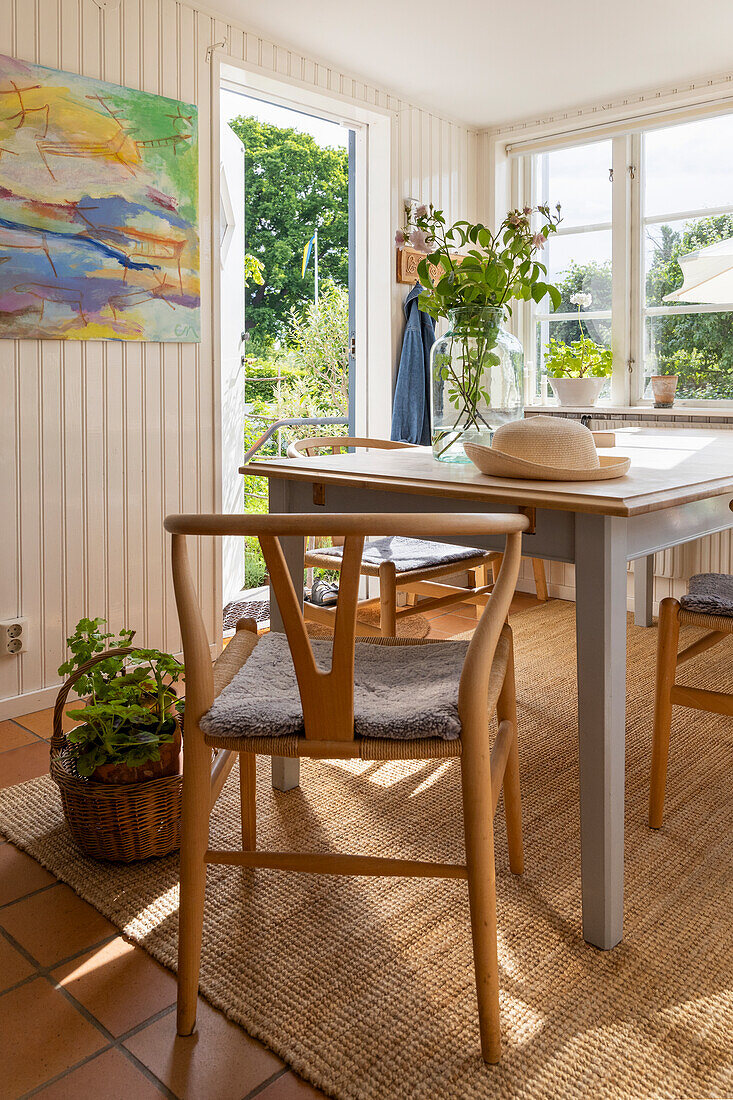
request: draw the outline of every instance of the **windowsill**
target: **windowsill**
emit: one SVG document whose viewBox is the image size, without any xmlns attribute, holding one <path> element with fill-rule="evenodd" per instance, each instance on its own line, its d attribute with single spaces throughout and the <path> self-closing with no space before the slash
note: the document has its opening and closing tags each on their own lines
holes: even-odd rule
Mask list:
<svg viewBox="0 0 733 1100">
<path fill-rule="evenodd" d="M 733 405 L 723 408 L 692 406 L 676 406 L 672 408 L 655 408 L 651 406 L 620 406 L 606 404 L 586 407 L 547 405 L 526 406 L 525 415 L 593 415 L 597 417 L 611 416 L 634 417 L 661 419 L 665 418 L 709 421 L 714 419 L 733 420 Z"/>
</svg>

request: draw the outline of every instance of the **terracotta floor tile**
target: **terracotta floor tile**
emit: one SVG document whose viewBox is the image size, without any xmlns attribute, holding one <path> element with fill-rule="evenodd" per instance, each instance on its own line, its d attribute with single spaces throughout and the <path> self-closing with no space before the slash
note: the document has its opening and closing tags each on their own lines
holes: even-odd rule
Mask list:
<svg viewBox="0 0 733 1100">
<path fill-rule="evenodd" d="M 76 959 L 53 972 L 52 976 L 114 1035 L 119 1035 L 131 1029 L 174 1002 L 176 998 L 176 984 L 174 975 L 154 961 L 146 952 L 119 937 L 114 940 Z"/>
<path fill-rule="evenodd" d="M 177 1038 L 175 1013 L 169 1014 L 132 1036 L 124 1045 L 179 1097 L 212 1100 L 239 1100 L 284 1065 L 280 1059 L 201 999 L 199 1003 L 197 1032 L 189 1038 Z"/>
<path fill-rule="evenodd" d="M 292 1071 L 288 1071 L 273 1082 L 258 1094 L 258 1100 L 322 1100 L 326 1100 L 327 1095 L 295 1075 Z"/>
<path fill-rule="evenodd" d="M 5 938 L 0 933 L 0 993 L 33 974 L 35 970 L 33 966 L 27 962 L 25 958 L 9 944 Z"/>
<path fill-rule="evenodd" d="M 445 640 L 450 639 L 453 635 L 435 628 L 431 627 L 430 631 L 427 637 L 433 639 Z"/>
<path fill-rule="evenodd" d="M 125 1055 L 116 1050 L 108 1050 L 36 1094 L 46 1100 L 153 1100 L 163 1093 L 139 1071 Z"/>
<path fill-rule="evenodd" d="M 11 720 L 0 721 L 0 752 L 17 748 L 34 742 L 38 739 L 31 732 Z"/>
<path fill-rule="evenodd" d="M 48 772 L 49 768 L 49 747 L 47 743 L 41 740 L 37 740 L 32 743 L 0 753 L 0 789 L 33 779 Z"/>
<path fill-rule="evenodd" d="M 10 843 L 0 845 L 0 905 L 4 905 L 56 881 L 55 877 L 48 872 L 36 861 Z"/>
<path fill-rule="evenodd" d="M 44 966 L 49 966 L 93 945 L 115 932 L 115 927 L 93 908 L 80 898 L 67 886 L 60 884 L 47 890 L 17 902 L 0 911 L 0 923 L 20 945 Z"/>
<path fill-rule="evenodd" d="M 12 721 L 46 740 L 50 739 L 52 732 L 53 707 L 47 709 L 16 717 Z M 65 714 L 62 723 L 62 727 L 66 731 L 77 724 Z M 75 709 L 80 705 L 78 701 L 67 705 L 66 710 Z"/>
<path fill-rule="evenodd" d="M 47 738 L 51 737 L 53 708 L 48 708 L 43 710 L 16 717 L 14 721 L 42 737 Z"/>
<path fill-rule="evenodd" d="M 450 633 L 461 633 L 471 629 L 475 626 L 477 620 L 473 617 L 469 618 L 457 614 L 449 613 L 432 620 L 431 624 L 442 631 Z"/>
<path fill-rule="evenodd" d="M 2 1069 L 2 1096 L 17 1097 L 47 1081 L 106 1045 L 106 1041 L 100 1032 L 83 1018 L 60 992 L 56 990 L 43 978 L 38 978 L 0 997 L 0 1065 Z"/>
</svg>

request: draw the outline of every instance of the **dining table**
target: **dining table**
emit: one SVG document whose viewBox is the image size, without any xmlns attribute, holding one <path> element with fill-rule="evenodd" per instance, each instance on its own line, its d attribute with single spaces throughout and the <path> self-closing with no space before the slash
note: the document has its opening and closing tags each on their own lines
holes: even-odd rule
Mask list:
<svg viewBox="0 0 733 1100">
<path fill-rule="evenodd" d="M 579 481 L 524 480 L 485 476 L 473 465 L 434 460 L 430 448 L 368 449 L 345 453 L 250 461 L 240 472 L 268 477 L 270 513 L 467 512 L 524 511 L 531 519 L 522 550 L 529 557 L 574 564 L 575 578 L 582 916 L 584 940 L 601 949 L 612 949 L 623 936 L 627 582 L 628 562 L 634 562 L 634 609 L 636 624 L 652 626 L 654 556 L 656 552 L 733 527 L 733 432 L 711 428 L 638 427 L 616 430 L 613 446 L 598 453 L 631 458 L 628 474 L 613 480 Z M 284 791 L 299 785 L 299 760 L 273 757 L 272 785 Z M 281 540 L 297 593 L 303 591 L 304 546 L 302 538 Z M 471 540 L 482 549 L 501 550 L 500 538 Z M 273 600 L 270 628 L 282 630 L 282 620 Z M 654 668 L 649 667 L 649 706 L 652 707 Z"/>
</svg>

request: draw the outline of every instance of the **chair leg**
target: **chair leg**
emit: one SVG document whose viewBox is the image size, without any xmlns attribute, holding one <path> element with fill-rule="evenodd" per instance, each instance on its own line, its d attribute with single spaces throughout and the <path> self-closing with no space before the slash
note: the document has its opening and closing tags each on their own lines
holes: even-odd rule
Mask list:
<svg viewBox="0 0 733 1100">
<path fill-rule="evenodd" d="M 242 833 L 242 849 L 246 851 L 254 851 L 256 847 L 256 758 L 255 753 L 239 752 L 241 817 Z"/>
<path fill-rule="evenodd" d="M 679 633 L 679 602 L 673 598 L 667 598 L 660 602 L 658 635 L 655 699 L 649 811 L 649 826 L 656 829 L 662 827 L 672 711 L 671 693 L 675 682 Z"/>
<path fill-rule="evenodd" d="M 498 1063 L 501 1054 L 495 876 L 490 760 L 488 736 L 484 735 L 475 739 L 465 738 L 461 764 L 466 858 L 482 1057 L 487 1063 Z"/>
<path fill-rule="evenodd" d="M 518 736 L 513 646 L 510 655 L 503 686 L 497 702 L 497 721 L 510 720 L 514 733 L 511 747 L 504 774 L 503 788 L 509 858 L 511 871 L 515 874 L 522 874 L 524 869 L 523 850 L 521 798 L 518 745 Z"/>
<path fill-rule="evenodd" d="M 182 800 L 178 972 L 177 1029 L 180 1036 L 190 1036 L 195 1031 L 206 880 L 205 854 L 208 846 L 211 778 L 211 753 L 198 729 L 184 732 L 184 770 Z"/>
<path fill-rule="evenodd" d="M 532 558 L 532 563 L 536 588 L 536 595 L 538 600 L 544 602 L 548 601 L 548 595 L 545 568 L 543 559 L 536 558 Z"/>
<path fill-rule="evenodd" d="M 383 562 L 379 568 L 380 600 L 380 628 L 382 636 L 389 637 L 395 637 L 397 633 L 396 616 L 396 601 L 397 597 L 396 576 L 396 570 L 393 562 Z"/>
<path fill-rule="evenodd" d="M 476 567 L 469 571 L 469 586 L 473 589 L 487 585 L 487 572 L 488 566 L 485 564 Z M 476 603 L 472 605 L 474 614 L 477 620 L 481 618 L 484 608 L 481 604 Z"/>
</svg>

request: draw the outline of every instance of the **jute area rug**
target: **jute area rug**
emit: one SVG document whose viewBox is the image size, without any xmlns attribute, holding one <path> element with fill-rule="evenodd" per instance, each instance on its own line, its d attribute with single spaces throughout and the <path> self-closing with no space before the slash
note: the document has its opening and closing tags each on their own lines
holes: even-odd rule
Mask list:
<svg viewBox="0 0 733 1100">
<path fill-rule="evenodd" d="M 629 627 L 629 685 L 625 937 L 619 948 L 605 954 L 585 944 L 581 934 L 573 607 L 555 601 L 515 617 L 526 860 L 526 874 L 517 880 L 508 871 L 502 809 L 496 816 L 503 1060 L 496 1068 L 480 1061 L 466 886 L 456 881 L 354 879 L 210 868 L 201 989 L 210 1001 L 271 1047 L 309 1080 L 337 1097 L 388 1100 L 451 1098 L 728 1097 L 733 1094 L 733 721 L 684 711 L 675 717 L 665 829 L 655 834 L 646 827 L 655 631 Z M 452 861 L 463 859 L 458 765 L 454 762 L 303 763 L 301 789 L 283 795 L 270 790 L 267 762 L 262 760 L 258 800 L 261 847 L 354 851 Z M 45 777 L 0 793 L 0 831 L 40 860 L 165 965 L 176 966 L 177 859 L 132 866 L 97 865 L 80 856 L 65 832 L 55 788 Z M 685 666 L 687 680 L 730 690 L 733 652 L 721 646 Z M 239 814 L 236 784 L 231 779 L 212 817 L 214 844 L 236 844 Z"/>
</svg>

